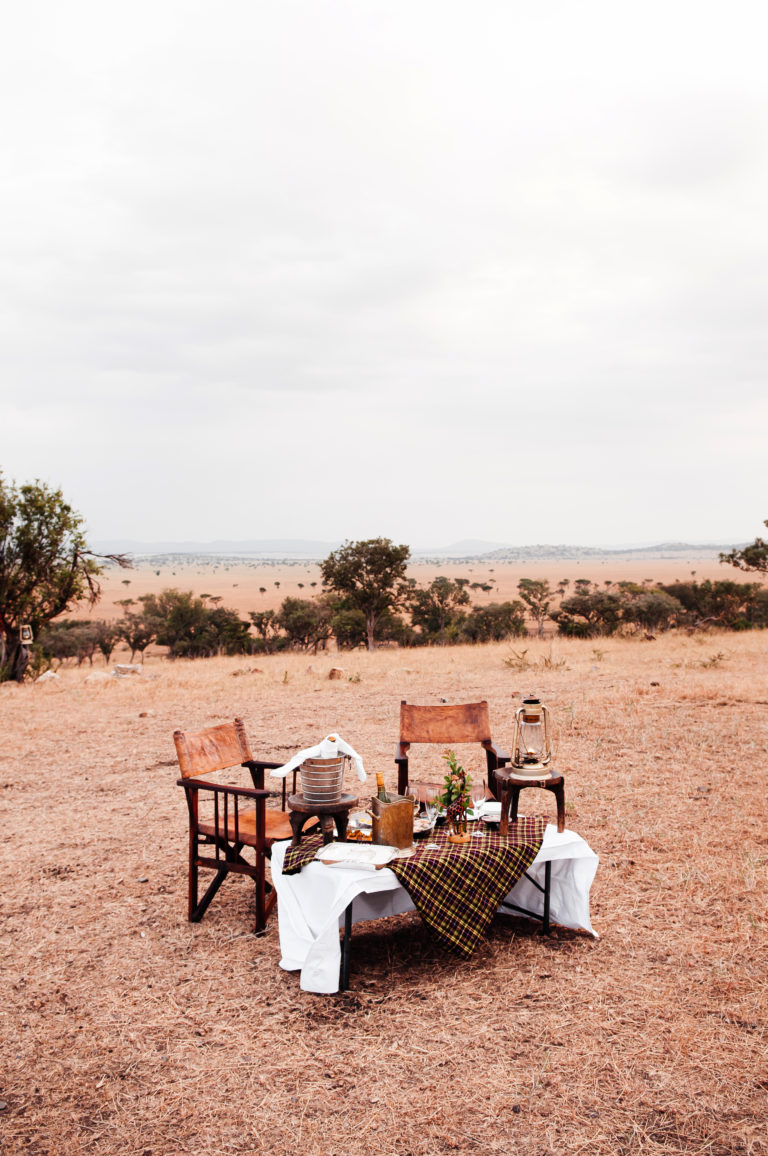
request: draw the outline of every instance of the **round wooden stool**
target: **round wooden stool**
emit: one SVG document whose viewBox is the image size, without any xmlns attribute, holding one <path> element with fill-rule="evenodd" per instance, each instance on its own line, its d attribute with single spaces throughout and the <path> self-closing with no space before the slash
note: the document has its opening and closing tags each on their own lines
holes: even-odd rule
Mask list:
<svg viewBox="0 0 768 1156">
<path fill-rule="evenodd" d="M 324 844 L 330 843 L 334 836 L 334 823 L 340 840 L 344 840 L 347 829 L 349 813 L 357 804 L 357 797 L 350 794 L 342 794 L 338 800 L 332 803 L 308 803 L 300 793 L 288 796 L 287 802 L 290 812 L 289 820 L 293 833 L 292 846 L 298 846 L 301 840 L 302 828 L 308 816 L 318 816 L 322 832 Z"/>
<path fill-rule="evenodd" d="M 507 835 L 509 821 L 516 821 L 518 816 L 518 804 L 520 791 L 527 787 L 533 787 L 553 791 L 557 805 L 557 831 L 562 832 L 565 828 L 564 775 L 551 773 L 538 778 L 519 774 L 512 768 L 505 767 L 495 771 L 495 777 L 501 800 L 501 811 L 500 834 Z"/>
</svg>

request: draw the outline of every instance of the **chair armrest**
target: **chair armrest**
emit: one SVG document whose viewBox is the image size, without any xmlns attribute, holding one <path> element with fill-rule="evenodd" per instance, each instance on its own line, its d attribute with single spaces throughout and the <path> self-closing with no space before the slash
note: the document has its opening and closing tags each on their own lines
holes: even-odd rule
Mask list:
<svg viewBox="0 0 768 1156">
<path fill-rule="evenodd" d="M 264 771 L 278 768 L 283 764 L 260 760 L 247 760 L 240 765 L 249 770 L 255 788 L 260 789 L 264 789 Z M 277 790 L 273 793 L 277 794 Z"/>
<path fill-rule="evenodd" d="M 265 799 L 270 797 L 270 792 L 263 789 L 251 788 L 207 782 L 203 780 L 192 778 L 181 778 L 176 783 L 186 789 L 205 790 L 240 797 L 256 799 Z"/>
<path fill-rule="evenodd" d="M 507 751 L 500 747 L 491 740 L 483 744 L 487 752 L 494 757 L 499 768 L 509 763 L 511 759 L 510 755 Z"/>
</svg>

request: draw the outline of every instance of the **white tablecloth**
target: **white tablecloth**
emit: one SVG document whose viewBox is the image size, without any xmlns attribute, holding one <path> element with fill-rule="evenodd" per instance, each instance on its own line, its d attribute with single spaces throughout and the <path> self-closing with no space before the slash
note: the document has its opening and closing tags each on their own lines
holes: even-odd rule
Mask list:
<svg viewBox="0 0 768 1156">
<path fill-rule="evenodd" d="M 272 849 L 271 870 L 278 897 L 278 914 L 281 955 L 280 966 L 287 971 L 300 970 L 302 990 L 328 994 L 338 991 L 340 963 L 339 927 L 343 925 L 345 908 L 353 901 L 353 923 L 413 911 L 413 901 L 389 868 L 373 871 L 331 867 L 311 862 L 295 875 L 283 876 L 282 867 L 289 841 L 275 843 Z M 598 864 L 598 857 L 580 836 L 568 830 L 558 834 L 555 826 L 547 825 L 541 849 L 527 872 L 543 886 L 546 862 L 551 862 L 550 921 L 566 927 L 585 930 L 594 935 L 589 913 L 589 892 Z M 543 911 L 543 895 L 523 876 L 502 903 L 511 902 L 533 911 Z"/>
</svg>

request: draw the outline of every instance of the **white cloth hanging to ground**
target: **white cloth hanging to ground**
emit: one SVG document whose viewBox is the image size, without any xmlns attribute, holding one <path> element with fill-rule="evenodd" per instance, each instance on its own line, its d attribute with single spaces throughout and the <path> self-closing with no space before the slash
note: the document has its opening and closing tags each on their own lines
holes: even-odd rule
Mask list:
<svg viewBox="0 0 768 1156">
<path fill-rule="evenodd" d="M 317 862 L 308 864 L 296 875 L 282 876 L 282 864 L 289 842 L 276 842 L 272 848 L 271 875 L 278 894 L 278 917 L 281 954 L 280 967 L 287 971 L 301 970 L 301 990 L 328 994 L 338 991 L 340 960 L 339 928 L 347 905 L 354 900 L 353 922 L 398 914 L 415 909 L 412 901 L 391 870 L 335 870 Z M 569 829 L 559 834 L 554 825 L 548 823 L 540 851 L 527 873 L 543 887 L 546 862 L 551 862 L 550 917 L 553 923 L 595 934 L 590 921 L 589 895 L 599 859 L 583 838 Z M 509 902 L 536 912 L 542 905 L 542 895 L 524 875 L 498 908 L 502 913 Z"/>
</svg>

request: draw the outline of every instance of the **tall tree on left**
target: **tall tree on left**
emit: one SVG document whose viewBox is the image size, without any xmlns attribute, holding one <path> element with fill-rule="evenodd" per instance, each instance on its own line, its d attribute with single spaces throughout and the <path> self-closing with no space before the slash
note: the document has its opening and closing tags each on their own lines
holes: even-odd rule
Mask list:
<svg viewBox="0 0 768 1156">
<path fill-rule="evenodd" d="M 100 594 L 98 579 L 103 570 L 97 559 L 109 559 L 124 567 L 131 564 L 123 555 L 96 555 L 87 548 L 81 518 L 64 499 L 63 494 L 38 481 L 20 486 L 7 482 L 0 472 L 0 681 L 22 681 L 29 661 L 29 645 L 21 637 L 21 626 L 30 626 L 35 636 L 51 621 L 82 600 L 94 605 Z"/>
</svg>

